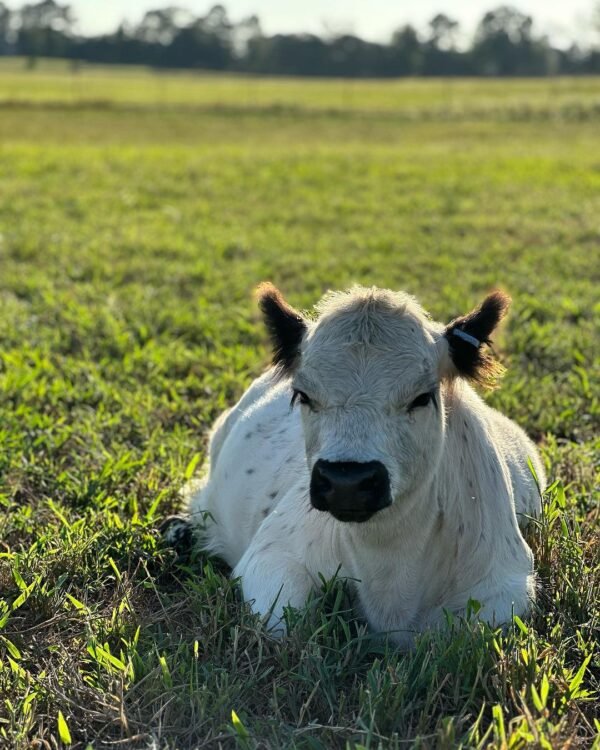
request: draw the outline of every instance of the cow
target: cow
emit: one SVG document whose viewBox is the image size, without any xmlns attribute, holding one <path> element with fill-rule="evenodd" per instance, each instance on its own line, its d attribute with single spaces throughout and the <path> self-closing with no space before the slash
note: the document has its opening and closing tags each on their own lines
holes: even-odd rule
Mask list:
<svg viewBox="0 0 600 750">
<path fill-rule="evenodd" d="M 462 617 L 479 602 L 479 617 L 495 626 L 510 622 L 512 615 L 526 616 L 535 599 L 536 583 L 533 555 L 521 531 L 540 511 L 545 472 L 538 451 L 520 427 L 484 402 L 473 386 L 492 384 L 502 369 L 489 348 L 490 336 L 506 312 L 511 299 L 502 291 L 491 292 L 475 310 L 445 325 L 434 322 L 412 295 L 359 285 L 343 292 L 330 292 L 317 304 L 316 315 L 301 314 L 287 303 L 277 288 L 265 283 L 259 287 L 258 298 L 273 348 L 273 365 L 252 383 L 235 406 L 220 416 L 211 433 L 204 477 L 195 481 L 188 493 L 188 518 L 202 549 L 225 560 L 241 583 L 243 597 L 275 633 L 283 632 L 285 607 L 301 608 L 322 579 L 339 575 L 350 582 L 359 613 L 374 632 L 386 633 L 393 642 L 409 649 L 418 633 L 447 622 L 447 612 Z M 181 523 L 169 526 L 172 540 L 186 528 Z"/>
</svg>

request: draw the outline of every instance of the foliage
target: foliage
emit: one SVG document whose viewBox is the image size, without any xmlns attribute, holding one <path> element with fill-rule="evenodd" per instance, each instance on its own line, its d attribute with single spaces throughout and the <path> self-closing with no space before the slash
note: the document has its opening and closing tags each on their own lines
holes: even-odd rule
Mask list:
<svg viewBox="0 0 600 750">
<path fill-rule="evenodd" d="M 201 94 L 214 103 L 226 89 L 233 108 L 157 107 L 152 82 L 136 87 L 137 107 L 128 103 L 116 71 L 112 106 L 76 100 L 63 75 L 46 70 L 47 104 L 41 87 L 30 102 L 5 104 L 0 119 L 0 257 L 0 746 L 120 746 L 282 748 L 589 747 L 599 730 L 600 516 L 598 505 L 598 227 L 600 178 L 595 114 L 580 118 L 551 113 L 519 118 L 506 117 L 506 101 L 547 101 L 545 83 L 496 83 L 458 91 L 459 123 L 449 119 L 434 84 L 407 82 L 411 116 L 381 111 L 382 83 L 364 84 L 344 117 L 327 106 L 327 87 L 297 81 L 288 95 L 295 110 L 267 105 L 247 112 L 232 105 L 243 90 L 235 79 L 203 79 Z M 542 520 L 529 533 L 540 576 L 539 608 L 526 623 L 517 618 L 505 634 L 470 622 L 449 621 L 445 632 L 425 634 L 410 655 L 396 652 L 353 617 L 343 581 L 326 582 L 304 611 L 289 611 L 290 637 L 274 642 L 244 605 L 221 563 L 199 555 L 184 563 L 161 545 L 157 524 L 178 506 L 178 492 L 204 455 L 206 429 L 267 362 L 265 337 L 252 301 L 252 288 L 264 278 L 278 283 L 295 306 L 308 307 L 329 287 L 340 288 L 354 281 L 410 290 L 441 321 L 469 310 L 494 284 L 509 290 L 515 302 L 496 348 L 509 370 L 500 389 L 486 396 L 539 440 L 551 479 Z M 585 109 L 587 94 L 575 90 L 566 106 Z M 0 101 L 15 78 L 11 72 L 0 75 Z M 20 83 L 40 81 L 41 71 L 17 74 Z"/>
<path fill-rule="evenodd" d="M 600 51 L 593 47 L 583 51 L 575 42 L 565 49 L 553 46 L 548 38 L 533 32 L 533 19 L 510 6 L 501 5 L 483 15 L 469 49 L 458 49 L 456 45 L 459 23 L 441 12 L 431 19 L 428 30 L 422 34 L 408 24 L 392 33 L 389 43 L 370 42 L 352 34 L 333 35 L 329 38 L 306 33 L 265 35 L 256 15 L 233 23 L 222 5 L 215 5 L 202 17 L 173 6 L 148 11 L 136 25 L 123 23 L 113 33 L 87 37 L 76 33 L 74 16 L 70 7 L 51 0 L 42 0 L 12 11 L 0 1 L 0 54 L 28 56 L 33 67 L 42 56 L 100 63 L 140 64 L 163 68 L 188 68 L 290 76 L 389 77 L 412 75 L 437 76 L 535 76 L 600 72 Z"/>
</svg>

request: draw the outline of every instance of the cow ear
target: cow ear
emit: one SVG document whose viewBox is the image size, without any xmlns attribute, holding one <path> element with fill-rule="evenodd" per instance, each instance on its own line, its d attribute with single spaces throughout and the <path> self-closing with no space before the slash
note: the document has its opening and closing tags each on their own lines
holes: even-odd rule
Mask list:
<svg viewBox="0 0 600 750">
<path fill-rule="evenodd" d="M 495 378 L 503 373 L 504 368 L 486 349 L 491 343 L 490 336 L 505 315 L 511 302 L 510 297 L 502 291 L 496 290 L 488 295 L 479 306 L 466 315 L 456 318 L 445 327 L 444 334 L 447 341 L 454 375 L 463 376 L 484 385 L 492 385 Z"/>
<path fill-rule="evenodd" d="M 293 369 L 299 356 L 301 343 L 307 328 L 307 323 L 303 316 L 286 302 L 279 290 L 271 283 L 266 282 L 259 285 L 257 293 L 259 307 L 263 315 L 273 348 L 273 364 L 280 367 L 285 373 Z"/>
</svg>

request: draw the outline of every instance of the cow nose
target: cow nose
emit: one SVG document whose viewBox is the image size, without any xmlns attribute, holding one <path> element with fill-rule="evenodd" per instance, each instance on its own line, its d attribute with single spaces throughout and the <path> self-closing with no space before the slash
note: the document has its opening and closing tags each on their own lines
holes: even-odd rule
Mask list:
<svg viewBox="0 0 600 750">
<path fill-rule="evenodd" d="M 360 522 L 365 521 L 375 513 L 391 504 L 389 475 L 384 465 L 380 461 L 360 462 L 331 462 L 320 459 L 315 463 L 312 473 L 310 491 L 311 503 L 316 509 L 327 511 L 339 520 Z"/>
</svg>

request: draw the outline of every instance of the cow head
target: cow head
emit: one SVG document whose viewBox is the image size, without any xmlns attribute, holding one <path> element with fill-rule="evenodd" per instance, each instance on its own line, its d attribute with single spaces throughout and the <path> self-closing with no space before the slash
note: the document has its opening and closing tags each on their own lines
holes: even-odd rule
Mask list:
<svg viewBox="0 0 600 750">
<path fill-rule="evenodd" d="M 363 522 L 393 503 L 407 505 L 411 495 L 434 475 L 442 455 L 445 433 L 445 401 L 448 383 L 459 376 L 482 382 L 496 374 L 498 367 L 483 347 L 509 305 L 509 298 L 501 292 L 491 293 L 477 309 L 445 326 L 432 322 L 414 298 L 404 294 L 373 288 L 355 287 L 346 292 L 327 294 L 317 307 L 318 317 L 311 321 L 290 306 L 271 283 L 259 286 L 259 300 L 273 344 L 274 363 L 289 381 L 292 406 L 301 410 L 307 460 L 311 478 L 310 496 L 313 507 L 328 512 L 341 521 Z"/>
</svg>

